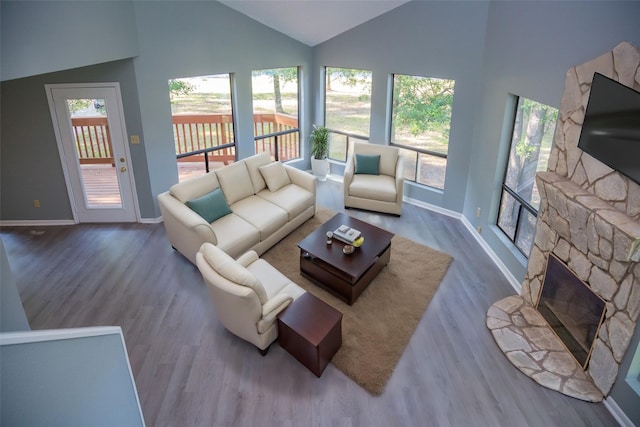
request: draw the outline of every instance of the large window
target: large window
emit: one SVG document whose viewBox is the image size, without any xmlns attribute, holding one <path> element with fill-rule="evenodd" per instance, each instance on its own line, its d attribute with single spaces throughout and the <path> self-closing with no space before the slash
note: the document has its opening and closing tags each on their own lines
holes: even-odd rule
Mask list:
<svg viewBox="0 0 640 427">
<path fill-rule="evenodd" d="M 370 129 L 371 101 L 371 90 L 372 72 L 354 69 L 327 67 L 325 71 L 326 80 L 325 107 L 325 126 L 331 130 L 329 141 L 330 152 L 328 158 L 337 160 L 346 161 L 349 144 L 354 140 L 368 141 Z"/>
<path fill-rule="evenodd" d="M 235 143 L 231 88 L 231 76 L 227 74 L 170 79 L 168 83 L 171 103 L 173 131 L 178 164 L 179 180 L 182 181 L 191 177 L 204 174 L 210 170 L 235 161 Z"/>
<path fill-rule="evenodd" d="M 535 180 L 536 171 L 546 171 L 558 113 L 556 109 L 525 98 L 520 97 L 513 101 L 515 108 L 508 119 L 513 121 L 509 159 L 502 188 L 502 193 L 497 225 L 525 256 L 528 256 L 533 243 L 540 199 Z"/>
<path fill-rule="evenodd" d="M 403 75 L 396 74 L 393 78 L 393 87 L 391 129 L 390 142 L 400 147 L 404 163 L 405 179 L 439 189 L 444 189 L 445 174 L 446 169 L 451 117 L 455 80 Z"/>
<path fill-rule="evenodd" d="M 252 72 L 253 114 L 255 146 L 255 152 L 269 152 L 272 158 L 283 161 L 300 157 L 298 116 L 299 111 L 298 82 L 298 67 L 293 67 L 273 69 L 257 70 Z"/>
</svg>

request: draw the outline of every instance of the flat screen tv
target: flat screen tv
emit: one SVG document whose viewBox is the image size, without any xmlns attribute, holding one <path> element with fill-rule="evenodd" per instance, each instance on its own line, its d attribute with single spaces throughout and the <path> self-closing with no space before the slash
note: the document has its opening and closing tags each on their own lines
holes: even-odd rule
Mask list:
<svg viewBox="0 0 640 427">
<path fill-rule="evenodd" d="M 606 77 L 598 73 L 594 73 L 593 80 L 578 146 L 588 154 L 640 184 L 640 93 L 620 83 Z"/>
</svg>

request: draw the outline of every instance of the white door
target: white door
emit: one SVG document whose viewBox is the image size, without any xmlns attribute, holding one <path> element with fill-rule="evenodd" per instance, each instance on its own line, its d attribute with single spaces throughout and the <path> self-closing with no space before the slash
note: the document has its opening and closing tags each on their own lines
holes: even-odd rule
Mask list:
<svg viewBox="0 0 640 427">
<path fill-rule="evenodd" d="M 103 84 L 74 84 L 46 85 L 48 99 L 75 222 L 136 222 L 139 216 L 129 152 L 119 85 L 118 83 L 105 83 Z"/>
</svg>

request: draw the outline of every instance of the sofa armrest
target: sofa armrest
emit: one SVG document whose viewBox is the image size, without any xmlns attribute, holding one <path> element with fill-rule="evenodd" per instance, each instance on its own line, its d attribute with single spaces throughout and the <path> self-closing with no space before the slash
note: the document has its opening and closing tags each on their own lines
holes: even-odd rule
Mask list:
<svg viewBox="0 0 640 427">
<path fill-rule="evenodd" d="M 244 267 L 246 268 L 247 267 L 259 259 L 259 258 L 256 252 L 252 250 L 250 250 L 239 257 L 236 261 Z"/>
<path fill-rule="evenodd" d="M 217 238 L 212 228 L 203 218 L 173 196 L 168 191 L 157 196 L 158 202 L 162 215 L 167 236 L 172 246 L 186 257 L 193 263 L 195 263 L 195 256 L 203 242 L 209 242 L 215 245 L 217 244 Z"/>
<path fill-rule="evenodd" d="M 266 321 L 268 322 L 272 320 L 293 301 L 293 297 L 287 294 L 284 293 L 276 295 L 265 303 L 262 308 L 262 320 Z"/>
<path fill-rule="evenodd" d="M 397 201 L 401 203 L 403 199 L 404 177 L 404 163 L 402 157 L 398 156 L 397 162 L 396 164 L 395 179 L 397 195 Z"/>
<path fill-rule="evenodd" d="M 344 170 L 343 179 L 343 186 L 345 200 L 349 195 L 349 186 L 353 178 L 355 166 L 354 159 L 355 155 L 353 155 L 348 158 L 347 163 Z"/>
<path fill-rule="evenodd" d="M 292 183 L 298 186 L 307 190 L 315 195 L 316 194 L 317 178 L 313 175 L 305 171 L 301 170 L 289 165 L 284 164 L 285 169 Z"/>
</svg>

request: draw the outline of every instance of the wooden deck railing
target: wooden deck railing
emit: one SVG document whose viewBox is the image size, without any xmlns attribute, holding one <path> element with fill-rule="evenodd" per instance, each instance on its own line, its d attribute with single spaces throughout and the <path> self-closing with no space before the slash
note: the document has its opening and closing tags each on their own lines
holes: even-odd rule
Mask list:
<svg viewBox="0 0 640 427">
<path fill-rule="evenodd" d="M 219 114 L 200 114 L 196 115 L 176 115 L 172 116 L 174 138 L 176 153 L 178 155 L 233 143 L 233 121 L 231 115 Z M 91 117 L 89 118 L 71 118 L 72 125 L 76 141 L 78 154 L 81 163 L 113 163 L 113 157 L 107 117 Z M 277 143 L 274 137 L 260 139 L 255 141 L 256 152 L 268 151 L 275 159 L 275 148 L 277 144 L 279 160 L 287 160 L 299 157 L 299 132 L 279 136 Z M 297 118 L 282 114 L 254 114 L 254 135 L 259 136 L 298 128 L 298 122 Z M 226 163 L 235 161 L 235 147 L 226 147 L 208 154 L 210 160 Z M 179 159 L 179 161 L 202 161 L 202 155 L 195 155 Z"/>
<path fill-rule="evenodd" d="M 71 119 L 79 160 L 81 164 L 99 163 L 110 163 L 114 164 L 111 141 L 107 117 L 80 117 Z"/>
<path fill-rule="evenodd" d="M 278 136 L 276 145 L 276 137 L 262 138 L 255 141 L 255 153 L 266 151 L 270 153 L 272 157 L 284 161 L 299 157 L 299 132 L 295 132 Z M 259 136 L 271 134 L 298 128 L 298 118 L 287 115 L 275 113 L 277 114 L 254 114 L 254 135 Z M 278 156 L 275 156 L 276 146 L 277 144 Z"/>
</svg>

